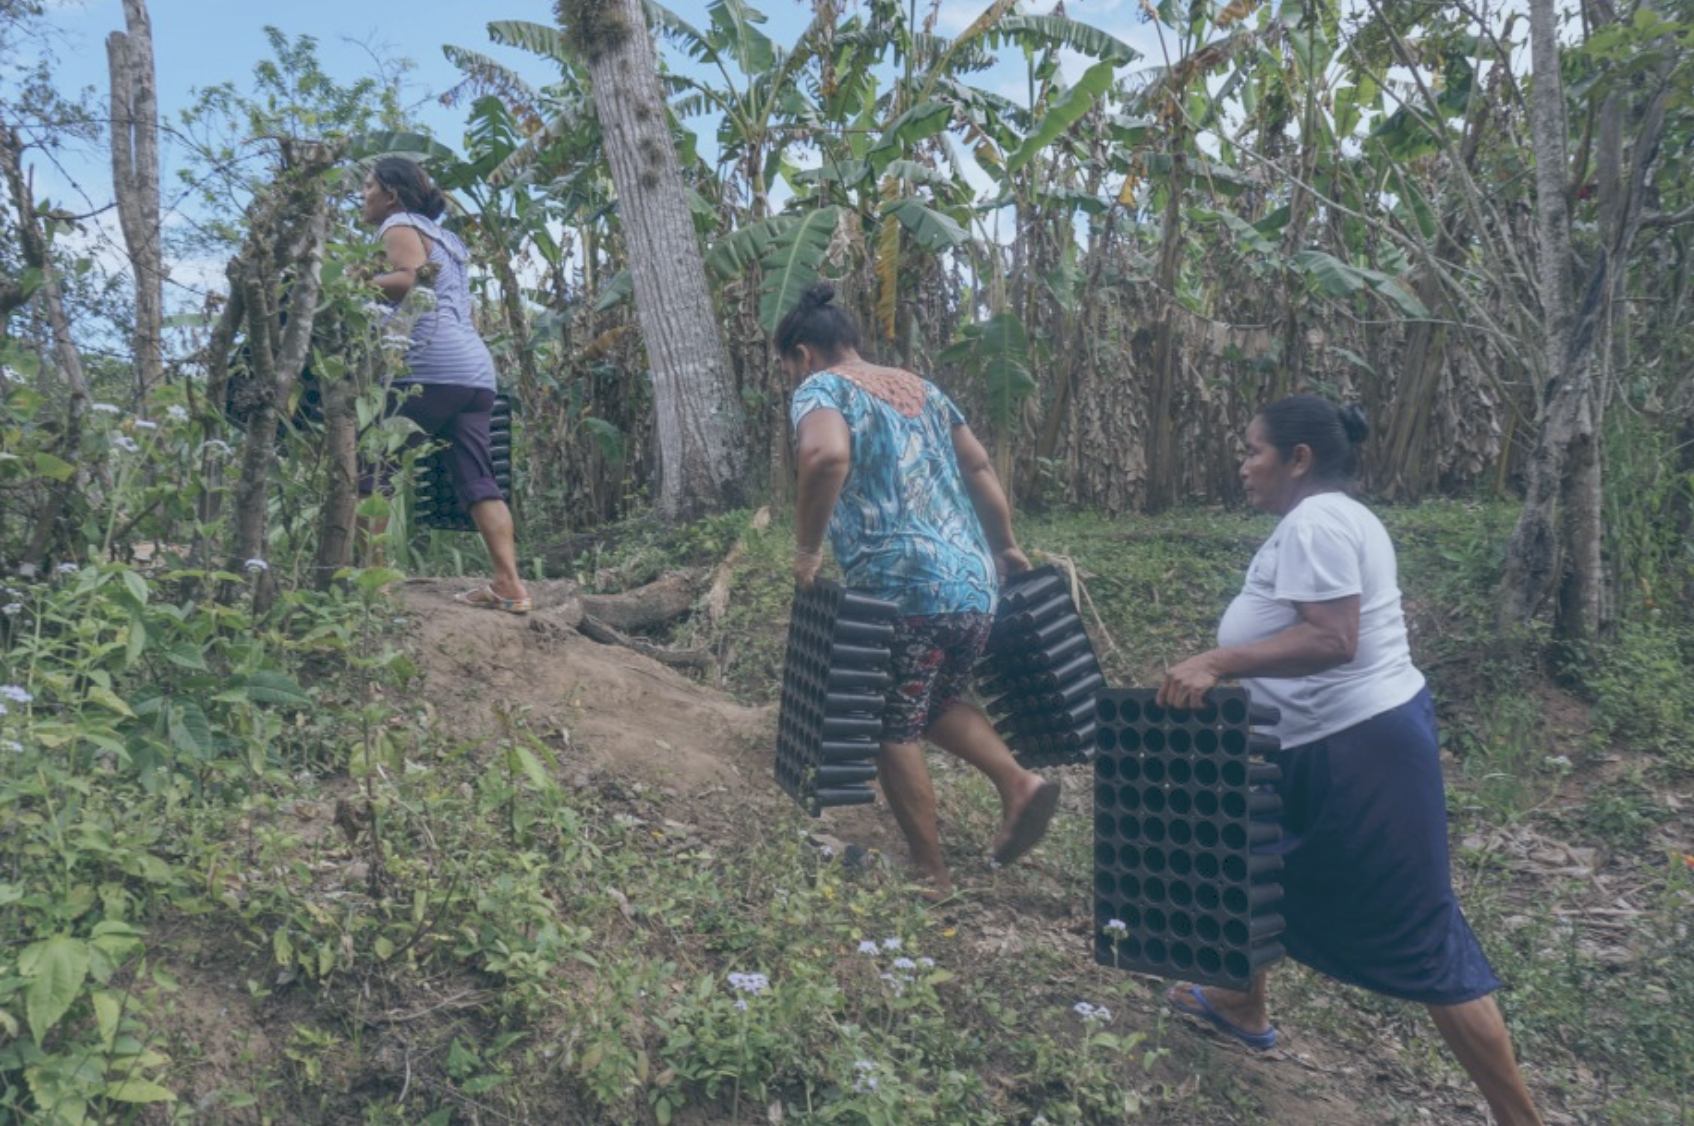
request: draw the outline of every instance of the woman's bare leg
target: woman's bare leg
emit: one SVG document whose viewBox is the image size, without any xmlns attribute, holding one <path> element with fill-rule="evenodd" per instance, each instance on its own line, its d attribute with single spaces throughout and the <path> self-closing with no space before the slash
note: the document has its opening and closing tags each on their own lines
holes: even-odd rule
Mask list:
<svg viewBox="0 0 1694 1126">
<path fill-rule="evenodd" d="M 1450 1006 L 1428 1005 L 1428 1010 L 1443 1038 L 1485 1098 L 1500 1126 L 1541 1126 L 1542 1121 L 1519 1071 L 1507 1029 L 1493 996 L 1489 995 L 1472 1001 Z"/>
<path fill-rule="evenodd" d="M 501 598 L 520 599 L 528 597 L 528 592 L 519 575 L 515 549 L 515 527 L 509 508 L 503 499 L 494 498 L 477 502 L 470 507 L 470 515 L 485 543 L 493 568 L 492 590 Z"/>
</svg>

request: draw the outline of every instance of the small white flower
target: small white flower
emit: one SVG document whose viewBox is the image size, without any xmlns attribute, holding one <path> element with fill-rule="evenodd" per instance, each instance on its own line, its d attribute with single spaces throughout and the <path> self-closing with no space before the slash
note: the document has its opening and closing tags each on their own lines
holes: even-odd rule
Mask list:
<svg viewBox="0 0 1694 1126">
<path fill-rule="evenodd" d="M 1107 1023 L 1111 1021 L 1112 1017 L 1110 1010 L 1103 1006 L 1097 1006 L 1085 1001 L 1080 1001 L 1073 1006 L 1073 1010 L 1087 1023 Z"/>
<path fill-rule="evenodd" d="M 1112 918 L 1106 923 L 1102 929 L 1104 933 L 1116 939 L 1128 937 L 1129 930 L 1127 925 L 1122 919 Z"/>
<path fill-rule="evenodd" d="M 896 995 L 902 994 L 906 985 L 908 979 L 904 976 L 896 977 L 894 974 L 884 973 L 879 977 L 891 986 Z"/>
<path fill-rule="evenodd" d="M 1545 757 L 1542 764 L 1547 768 L 1564 771 L 1572 769 L 1573 765 L 1572 761 L 1567 755 L 1554 755 Z"/>
<path fill-rule="evenodd" d="M 30 704 L 33 700 L 33 696 L 27 691 L 18 685 L 0 685 L 0 695 L 16 703 L 23 704 Z"/>
<path fill-rule="evenodd" d="M 6 739 L 0 741 L 0 750 L 14 754 L 21 754 L 23 750 L 22 744 L 14 740 Z"/>
<path fill-rule="evenodd" d="M 244 564 L 244 569 L 251 573 L 259 573 L 268 571 L 269 567 L 268 563 L 264 560 L 259 558 L 249 558 Z"/>
<path fill-rule="evenodd" d="M 9 712 L 5 704 L 0 703 L 0 717 L 6 716 Z"/>
<path fill-rule="evenodd" d="M 729 973 L 728 982 L 732 988 L 755 995 L 763 992 L 769 985 L 769 981 L 766 975 L 758 973 Z"/>
<path fill-rule="evenodd" d="M 135 452 L 139 450 L 139 444 L 132 438 L 126 435 L 119 434 L 113 437 L 113 443 L 117 448 L 126 452 Z"/>
<path fill-rule="evenodd" d="M 22 603 L 12 602 L 0 607 L 0 613 L 9 616 L 14 616 L 22 612 L 24 608 Z"/>
<path fill-rule="evenodd" d="M 748 1002 L 744 999 L 739 999 L 734 1002 L 734 1007 L 739 1011 L 747 1011 L 748 1007 Z"/>
<path fill-rule="evenodd" d="M 232 448 L 226 443 L 217 439 L 209 439 L 201 444 L 200 452 L 221 456 L 226 456 L 232 453 Z"/>
<path fill-rule="evenodd" d="M 882 948 L 889 951 L 899 950 L 902 946 L 902 942 L 900 938 L 896 937 L 889 937 L 882 940 Z"/>
<path fill-rule="evenodd" d="M 928 957 L 921 957 L 917 959 L 917 965 L 924 968 L 933 968 L 936 964 L 935 959 Z"/>
<path fill-rule="evenodd" d="M 872 940 L 863 940 L 859 942 L 857 949 L 858 953 L 862 955 L 876 955 L 880 949 L 877 943 Z"/>
<path fill-rule="evenodd" d="M 114 415 L 122 413 L 120 408 L 113 404 L 101 402 L 93 402 L 90 408 L 94 412 Z"/>
<path fill-rule="evenodd" d="M 892 967 L 897 970 L 913 970 L 917 968 L 917 963 L 911 959 L 906 957 L 895 958 L 892 963 Z"/>
<path fill-rule="evenodd" d="M 188 420 L 190 416 L 187 409 L 179 405 L 171 405 L 166 408 L 166 413 L 168 417 L 174 421 L 180 422 Z"/>
<path fill-rule="evenodd" d="M 157 423 L 143 418 L 135 418 L 132 423 L 133 427 L 140 430 L 155 430 L 159 427 Z"/>
<path fill-rule="evenodd" d="M 874 1092 L 878 1089 L 879 1081 L 876 1074 L 878 1067 L 875 1061 L 867 1060 L 858 1060 L 853 1064 L 856 1074 L 853 1089 L 854 1093 L 862 1094 Z"/>
<path fill-rule="evenodd" d="M 72 574 L 77 573 L 80 569 L 76 563 L 72 562 L 63 562 L 58 565 L 58 572 L 64 574 Z"/>
</svg>

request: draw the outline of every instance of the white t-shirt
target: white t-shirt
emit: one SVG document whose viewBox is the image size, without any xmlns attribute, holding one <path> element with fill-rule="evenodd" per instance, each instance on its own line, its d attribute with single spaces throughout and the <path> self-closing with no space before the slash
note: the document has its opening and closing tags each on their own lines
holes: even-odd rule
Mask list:
<svg viewBox="0 0 1694 1126">
<path fill-rule="evenodd" d="M 1217 635 L 1221 647 L 1259 642 L 1300 622 L 1295 603 L 1328 601 L 1353 595 L 1360 596 L 1360 624 L 1354 660 L 1321 673 L 1295 678 L 1241 678 L 1256 703 L 1274 705 L 1281 710 L 1281 723 L 1272 730 L 1286 748 L 1314 742 L 1407 702 L 1425 685 L 1424 677 L 1411 660 L 1398 586 L 1395 551 L 1384 526 L 1366 507 L 1340 491 L 1309 496 L 1288 513 L 1253 558 L 1243 588 L 1222 617 Z"/>
</svg>

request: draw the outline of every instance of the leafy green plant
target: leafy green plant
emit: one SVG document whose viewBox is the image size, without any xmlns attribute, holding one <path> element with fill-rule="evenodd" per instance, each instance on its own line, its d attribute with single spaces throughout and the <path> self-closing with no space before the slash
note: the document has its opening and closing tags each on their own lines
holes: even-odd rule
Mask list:
<svg viewBox="0 0 1694 1126">
<path fill-rule="evenodd" d="M 1624 624 L 1615 643 L 1596 654 L 1586 678 L 1595 696 L 1595 715 L 1601 735 L 1658 756 L 1665 764 L 1685 771 L 1694 770 L 1694 687 L 1687 678 L 1689 639 L 1672 623 L 1656 617 Z"/>
</svg>

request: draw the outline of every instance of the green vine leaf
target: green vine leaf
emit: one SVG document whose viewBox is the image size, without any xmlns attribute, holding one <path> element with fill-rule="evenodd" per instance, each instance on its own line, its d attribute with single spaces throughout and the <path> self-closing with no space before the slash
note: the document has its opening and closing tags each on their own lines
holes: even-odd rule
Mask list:
<svg viewBox="0 0 1694 1126">
<path fill-rule="evenodd" d="M 76 1000 L 87 977 L 89 962 L 88 949 L 83 942 L 65 935 L 58 935 L 28 947 L 19 958 L 19 969 L 30 981 L 26 997 L 26 1013 L 36 1045 L 40 1046 L 49 1032 L 57 1025 Z"/>
</svg>

